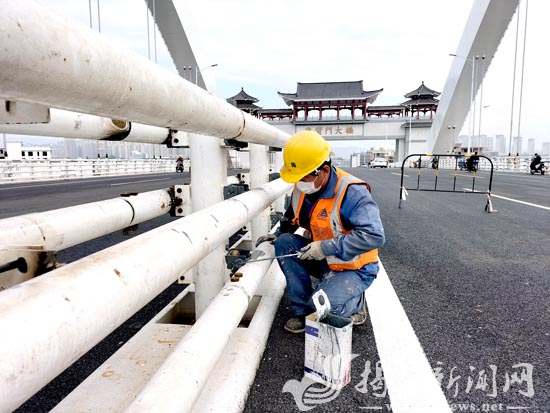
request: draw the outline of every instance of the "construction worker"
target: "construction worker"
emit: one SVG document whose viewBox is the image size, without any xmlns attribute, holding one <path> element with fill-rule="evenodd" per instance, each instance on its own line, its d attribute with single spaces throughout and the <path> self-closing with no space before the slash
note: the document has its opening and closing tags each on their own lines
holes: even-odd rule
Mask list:
<svg viewBox="0 0 550 413">
<path fill-rule="evenodd" d="M 288 332 L 297 333 L 305 331 L 305 316 L 315 311 L 311 298 L 312 294 L 321 289 L 327 294 L 333 314 L 351 318 L 354 324 L 363 324 L 366 320 L 366 306 L 364 292 L 373 282 L 379 270 L 377 249 L 384 243 L 384 230 L 380 219 L 378 207 L 370 195 L 368 184 L 342 170 L 331 165 L 329 143 L 314 131 L 302 131 L 289 138 L 283 152 L 284 164 L 280 172 L 281 178 L 287 182 L 295 184 L 292 194 L 292 202 L 286 211 L 276 234 L 260 237 L 256 245 L 266 241 L 273 241 L 277 256 L 301 252 L 299 257 L 279 258 L 279 263 L 287 282 L 287 293 L 293 314 L 284 327 Z M 307 231 L 304 236 L 293 234 L 300 226 Z M 316 285 L 312 285 L 312 277 L 317 278 Z"/>
</svg>

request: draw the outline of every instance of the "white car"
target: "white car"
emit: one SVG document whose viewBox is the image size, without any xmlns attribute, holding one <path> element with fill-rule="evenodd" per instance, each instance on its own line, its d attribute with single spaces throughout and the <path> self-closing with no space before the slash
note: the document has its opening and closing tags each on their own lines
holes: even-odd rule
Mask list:
<svg viewBox="0 0 550 413">
<path fill-rule="evenodd" d="M 373 168 L 379 167 L 383 168 L 387 168 L 388 166 L 388 160 L 384 158 L 374 158 L 374 159 L 370 161 L 370 167 Z"/>
</svg>

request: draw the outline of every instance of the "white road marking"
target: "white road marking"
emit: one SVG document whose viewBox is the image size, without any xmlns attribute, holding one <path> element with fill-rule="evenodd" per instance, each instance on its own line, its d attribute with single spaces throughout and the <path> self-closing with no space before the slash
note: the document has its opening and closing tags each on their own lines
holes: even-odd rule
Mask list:
<svg viewBox="0 0 550 413">
<path fill-rule="evenodd" d="M 491 197 L 502 199 L 526 205 L 550 211 L 550 207 L 545 206 L 532 203 L 502 196 L 491 193 Z M 461 188 L 464 190 L 468 191 L 472 191 L 471 189 L 465 188 Z M 484 192 L 482 191 L 474 191 L 477 192 Z"/>
<path fill-rule="evenodd" d="M 392 174 L 400 176 L 402 175 L 400 173 L 396 173 L 392 172 Z M 409 175 L 405 175 L 407 174 L 403 175 L 405 177 L 409 177 Z"/>
<path fill-rule="evenodd" d="M 172 178 L 161 178 L 159 179 L 143 180 L 137 181 L 133 181 L 129 182 L 121 183 L 110 184 L 110 186 L 114 186 L 127 185 L 137 183 L 149 182 L 160 181 L 171 179 Z"/>
<path fill-rule="evenodd" d="M 380 271 L 374 283 L 366 292 L 368 307 L 377 347 L 390 397 L 393 413 L 446 413 L 451 411 L 446 399 L 406 314 L 381 262 Z"/>
<path fill-rule="evenodd" d="M 457 176 L 464 177 L 472 177 L 473 179 L 473 175 L 469 174 L 457 174 Z M 484 177 L 477 175 L 474 177 L 477 179 L 487 179 L 487 177 Z"/>
<path fill-rule="evenodd" d="M 72 184 L 81 183 L 80 181 L 78 182 L 65 182 L 61 183 L 43 184 L 27 185 L 21 186 L 17 186 L 4 188 L 0 187 L 0 191 L 16 189 L 33 188 L 37 187 L 54 186 L 64 185 L 68 184 Z"/>
<path fill-rule="evenodd" d="M 37 184 L 17 186 L 5 187 L 0 187 L 0 191 L 16 189 L 33 188 L 37 187 L 56 186 L 73 184 L 79 184 L 93 182 L 105 181 L 118 180 L 123 178 L 121 175 L 120 177 L 104 178 L 91 178 L 95 180 L 91 180 L 81 181 L 83 180 L 76 181 L 70 180 L 55 183 L 43 184 Z M 147 182 L 145 181 L 133 181 L 136 182 Z M 162 178 L 165 179 L 170 179 L 168 178 Z"/>
</svg>

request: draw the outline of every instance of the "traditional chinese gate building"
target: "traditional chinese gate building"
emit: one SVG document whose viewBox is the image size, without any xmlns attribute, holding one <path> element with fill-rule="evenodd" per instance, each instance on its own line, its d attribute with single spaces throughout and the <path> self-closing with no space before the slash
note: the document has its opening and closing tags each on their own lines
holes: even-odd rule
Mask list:
<svg viewBox="0 0 550 413">
<path fill-rule="evenodd" d="M 359 119 L 364 121 L 367 116 L 367 105 L 374 102 L 383 89 L 368 91 L 363 90 L 363 81 L 351 81 L 347 82 L 298 83 L 296 93 L 288 93 L 278 92 L 288 106 L 292 106 L 292 121 L 300 120 L 307 121 L 311 118 L 310 113 L 315 113 L 314 117 L 310 120 L 323 120 L 323 113 L 326 111 L 333 111 L 335 120 L 340 120 L 342 111 L 346 111 L 351 120 Z"/>
<path fill-rule="evenodd" d="M 436 98 L 440 93 L 429 88 L 422 83 L 418 88 L 404 95 L 409 100 L 395 105 L 372 105 L 384 89 L 364 90 L 362 81 L 302 83 L 297 83 L 296 93 L 278 92 L 288 108 L 267 109 L 256 106 L 257 99 L 243 91 L 226 100 L 236 106 L 268 122 L 290 134 L 303 130 L 315 130 L 328 140 L 395 140 L 396 161 L 401 160 L 410 153 L 428 153 L 427 144 L 434 114 L 439 103 Z"/>
</svg>

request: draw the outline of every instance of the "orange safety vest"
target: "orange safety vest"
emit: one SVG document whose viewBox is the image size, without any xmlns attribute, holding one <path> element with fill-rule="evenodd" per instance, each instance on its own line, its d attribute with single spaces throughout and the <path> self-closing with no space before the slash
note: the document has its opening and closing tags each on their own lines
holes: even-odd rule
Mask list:
<svg viewBox="0 0 550 413">
<path fill-rule="evenodd" d="M 336 167 L 337 181 L 335 187 L 335 194 L 333 198 L 320 198 L 315 204 L 312 209 L 310 223 L 311 231 L 314 241 L 319 241 L 331 239 L 343 234 L 348 234 L 352 231 L 344 228 L 341 221 L 340 212 L 341 205 L 348 187 L 350 184 L 361 184 L 366 185 L 370 192 L 368 184 L 360 180 L 348 173 Z M 378 262 L 378 249 L 374 249 L 360 254 L 347 261 L 341 260 L 334 256 L 327 256 L 326 260 L 331 270 L 339 271 L 350 270 L 357 270 L 370 263 Z M 293 224 L 300 225 L 299 221 L 300 211 L 302 207 L 305 196 L 305 194 L 295 188 L 292 195 L 292 204 L 295 216 L 293 220 Z"/>
</svg>

